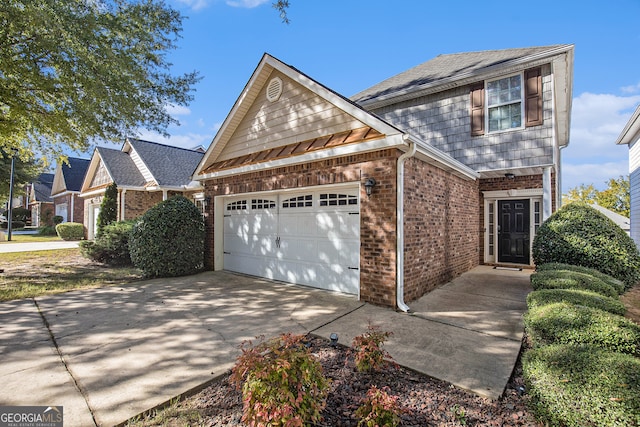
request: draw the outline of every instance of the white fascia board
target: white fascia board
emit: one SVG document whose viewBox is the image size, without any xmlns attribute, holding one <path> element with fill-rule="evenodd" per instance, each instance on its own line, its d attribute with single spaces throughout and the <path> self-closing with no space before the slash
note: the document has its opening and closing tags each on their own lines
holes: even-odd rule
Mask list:
<svg viewBox="0 0 640 427">
<path fill-rule="evenodd" d="M 480 174 L 466 165 L 440 150 L 412 136 L 408 136 L 408 139 L 416 144 L 417 152 L 431 159 L 442 165 L 444 170 L 449 170 L 461 177 L 468 179 L 477 180 L 480 176 Z"/>
<path fill-rule="evenodd" d="M 620 134 L 617 139 L 616 142 L 617 145 L 630 145 L 639 140 L 640 140 L 640 104 L 636 109 Z"/>
<path fill-rule="evenodd" d="M 392 138 L 388 137 L 379 139 L 327 149 L 315 151 L 301 155 L 233 168 L 200 175 L 194 175 L 193 179 L 202 180 L 224 177 L 258 171 L 323 160 L 330 158 L 363 153 L 396 147 L 402 149 L 406 146 L 401 138 Z"/>
<path fill-rule="evenodd" d="M 60 197 L 68 195 L 80 194 L 81 193 L 77 191 L 65 190 L 65 191 L 57 193 L 51 195 L 52 198 Z"/>
<path fill-rule="evenodd" d="M 529 68 L 549 63 L 549 59 L 555 56 L 573 51 L 573 45 L 562 45 L 562 46 L 542 52 L 484 68 L 480 71 L 471 71 L 465 72 L 446 78 L 440 79 L 434 82 L 422 85 L 418 88 L 413 88 L 395 92 L 385 96 L 380 96 L 368 101 L 358 103 L 369 110 L 374 110 L 389 105 L 427 95 L 474 83 L 480 80 L 488 80 L 492 78 L 521 71 L 524 67 Z"/>
</svg>

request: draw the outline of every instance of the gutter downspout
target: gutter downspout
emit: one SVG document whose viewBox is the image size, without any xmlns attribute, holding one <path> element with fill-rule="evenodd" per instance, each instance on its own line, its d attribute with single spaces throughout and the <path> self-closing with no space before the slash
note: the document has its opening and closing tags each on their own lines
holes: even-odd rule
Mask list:
<svg viewBox="0 0 640 427">
<path fill-rule="evenodd" d="M 404 303 L 404 162 L 406 159 L 414 156 L 416 152 L 416 142 L 409 141 L 409 150 L 400 156 L 397 161 L 397 181 L 396 185 L 397 191 L 397 210 L 396 214 L 397 218 L 396 232 L 397 236 L 396 256 L 397 260 L 396 267 L 396 304 L 399 309 L 404 312 L 409 312 L 410 308 Z M 404 141 L 410 140 L 406 134 L 402 136 Z"/>
<path fill-rule="evenodd" d="M 125 220 L 126 206 L 126 202 L 125 197 L 127 189 L 122 189 L 121 194 L 121 213 L 120 220 L 123 221 Z"/>
</svg>

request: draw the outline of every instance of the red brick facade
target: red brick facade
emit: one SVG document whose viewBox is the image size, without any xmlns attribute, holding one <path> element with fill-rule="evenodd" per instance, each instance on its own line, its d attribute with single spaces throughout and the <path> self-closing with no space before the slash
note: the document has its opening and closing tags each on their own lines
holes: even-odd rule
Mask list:
<svg viewBox="0 0 640 427">
<path fill-rule="evenodd" d="M 212 200 L 217 196 L 345 183 L 362 183 L 368 176 L 376 179 L 376 185 L 371 196 L 367 197 L 361 185 L 360 228 L 360 299 L 374 304 L 392 307 L 396 306 L 396 204 L 397 198 L 396 185 L 398 150 L 391 149 L 372 153 L 362 154 L 275 169 L 208 180 L 204 182 L 206 196 Z M 479 244 L 477 229 L 468 225 L 477 223 L 477 208 L 478 191 L 476 182 L 460 178 L 419 160 L 412 159 L 407 161 L 405 176 L 405 301 L 415 300 L 435 287 L 477 265 Z M 214 265 L 214 221 L 213 202 L 208 208 L 206 258 L 209 269 Z"/>
<path fill-rule="evenodd" d="M 67 216 L 63 221 L 68 222 L 82 223 L 84 219 L 84 199 L 80 198 L 77 193 L 69 193 L 62 195 L 53 197 L 54 203 L 54 213 L 55 209 L 58 205 L 67 204 Z M 73 206 L 73 212 L 71 211 Z"/>
<path fill-rule="evenodd" d="M 118 210 L 119 214 L 118 216 L 119 220 L 128 220 L 137 218 L 141 216 L 152 207 L 163 200 L 163 193 L 160 191 L 152 192 L 127 190 L 123 195 L 123 191 L 119 190 Z M 121 204 L 124 197 L 124 204 L 125 202 L 124 218 L 121 218 Z"/>
<path fill-rule="evenodd" d="M 405 301 L 409 302 L 417 299 L 429 291 L 478 265 L 478 254 L 481 243 L 475 224 L 478 216 L 477 207 L 478 192 L 477 181 L 463 179 L 436 167 L 416 159 L 408 159 L 405 165 L 404 227 L 405 241 Z"/>
</svg>

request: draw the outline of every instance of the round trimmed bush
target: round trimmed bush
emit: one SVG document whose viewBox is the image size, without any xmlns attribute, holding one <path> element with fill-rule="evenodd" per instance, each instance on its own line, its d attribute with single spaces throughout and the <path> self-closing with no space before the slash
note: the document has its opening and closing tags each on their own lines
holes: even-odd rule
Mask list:
<svg viewBox="0 0 640 427">
<path fill-rule="evenodd" d="M 55 226 L 56 232 L 61 239 L 66 241 L 70 241 L 81 240 L 84 238 L 84 225 L 79 223 L 68 222 L 66 223 L 60 223 Z"/>
<path fill-rule="evenodd" d="M 525 315 L 524 320 L 526 330 L 535 346 L 553 344 L 591 344 L 607 350 L 640 356 L 640 326 L 627 318 L 589 307 L 563 303 L 554 303 L 530 309 Z"/>
<path fill-rule="evenodd" d="M 640 253 L 631 238 L 611 220 L 596 210 L 583 203 L 572 203 L 565 206 L 556 212 L 543 223 L 538 230 L 533 243 L 533 259 L 537 265 L 554 262 L 570 264 L 592 268 L 621 280 L 629 288 L 640 282 Z"/>
<path fill-rule="evenodd" d="M 135 267 L 140 268 L 146 277 L 169 277 L 193 274 L 204 268 L 204 246 L 205 232 L 204 223 L 200 210 L 188 199 L 182 196 L 175 196 L 152 207 L 141 217 L 133 228 L 130 238 L 129 245 L 131 259 Z"/>
</svg>

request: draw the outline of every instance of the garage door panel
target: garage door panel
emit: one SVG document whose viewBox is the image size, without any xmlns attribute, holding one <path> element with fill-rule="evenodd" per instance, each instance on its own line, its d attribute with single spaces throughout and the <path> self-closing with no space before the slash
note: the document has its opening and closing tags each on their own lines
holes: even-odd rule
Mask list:
<svg viewBox="0 0 640 427">
<path fill-rule="evenodd" d="M 354 294 L 359 294 L 360 226 L 358 188 L 353 188 L 348 195 L 341 193 L 328 193 L 315 191 L 277 197 L 277 203 L 255 203 L 254 197 L 235 198 L 227 203 L 236 203 L 225 210 L 224 239 L 224 269 L 297 284 Z"/>
</svg>

